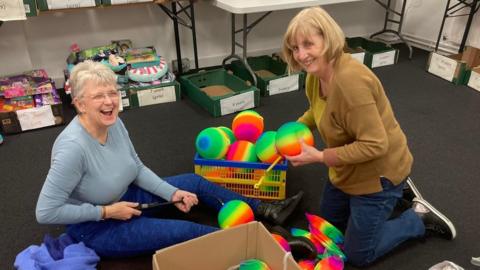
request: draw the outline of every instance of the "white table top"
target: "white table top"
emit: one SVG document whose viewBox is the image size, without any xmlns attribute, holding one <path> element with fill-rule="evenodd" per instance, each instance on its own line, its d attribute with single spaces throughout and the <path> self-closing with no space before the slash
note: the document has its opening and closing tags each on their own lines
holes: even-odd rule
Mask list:
<svg viewBox="0 0 480 270">
<path fill-rule="evenodd" d="M 239 14 L 243 14 L 259 12 L 263 12 L 281 10 L 299 8 L 322 5 L 334 4 L 351 2 L 362 1 L 364 0 L 212 0 L 211 4 L 227 11 L 231 13 Z"/>
</svg>

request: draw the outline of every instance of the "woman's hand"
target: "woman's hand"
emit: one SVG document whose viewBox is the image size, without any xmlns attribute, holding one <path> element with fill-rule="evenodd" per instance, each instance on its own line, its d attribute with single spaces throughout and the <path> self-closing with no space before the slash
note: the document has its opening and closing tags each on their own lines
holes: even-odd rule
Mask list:
<svg viewBox="0 0 480 270">
<path fill-rule="evenodd" d="M 178 189 L 172 196 L 171 202 L 172 201 L 183 201 L 180 203 L 175 203 L 175 206 L 181 211 L 186 213 L 190 211 L 191 207 L 198 204 L 198 199 L 196 195 L 196 194 L 186 191 Z"/>
<path fill-rule="evenodd" d="M 134 207 L 137 207 L 139 203 L 133 202 L 120 201 L 110 205 L 104 206 L 104 212 L 105 210 L 104 217 L 105 219 L 112 218 L 112 219 L 125 220 L 131 219 L 134 216 L 139 216 L 142 212 Z"/>
<path fill-rule="evenodd" d="M 293 166 L 300 166 L 313 163 L 323 163 L 324 161 L 323 151 L 320 151 L 314 147 L 307 144 L 301 140 L 300 141 L 302 151 L 301 153 L 295 156 L 285 156 L 285 158 L 291 162 Z"/>
</svg>

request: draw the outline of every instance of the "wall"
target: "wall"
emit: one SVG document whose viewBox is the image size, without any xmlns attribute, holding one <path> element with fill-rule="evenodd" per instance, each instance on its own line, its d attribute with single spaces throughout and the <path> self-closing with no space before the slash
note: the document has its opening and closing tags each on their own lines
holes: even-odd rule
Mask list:
<svg viewBox="0 0 480 270">
<path fill-rule="evenodd" d="M 82 49 L 106 44 L 115 39 L 131 39 L 137 47 L 154 45 L 159 53 L 167 59 L 172 60 L 176 58 L 173 29 L 171 19 L 155 4 L 141 4 L 136 5 L 85 9 L 62 12 L 45 12 L 36 17 L 29 17 L 27 21 L 19 21 L 5 22 L 0 28 L 0 75 L 11 74 L 34 68 L 45 68 L 58 83 L 63 83 L 63 70 L 70 45 L 76 42 Z M 195 6 L 197 31 L 198 53 L 200 60 L 200 66 L 218 65 L 231 52 L 230 25 L 230 14 L 203 1 L 199 1 Z M 377 30 L 382 26 L 384 13 L 381 7 L 372 1 L 359 1 L 361 2 L 329 5 L 325 7 L 344 29 L 347 35 L 367 35 Z M 296 14 L 298 10 L 275 11 L 268 16 L 249 33 L 248 52 L 252 55 L 275 52 L 280 48 L 282 36 L 290 19 Z M 194 58 L 190 31 L 181 26 L 182 57 Z M 248 16 L 251 23 L 262 14 L 253 14 Z M 242 17 L 237 15 L 237 26 L 241 23 Z"/>
<path fill-rule="evenodd" d="M 435 46 L 446 6 L 448 0 L 408 0 L 406 10 L 406 14 L 404 18 L 403 33 L 407 39 L 427 49 L 432 50 Z M 439 49 L 452 53 L 457 52 L 461 42 L 467 20 L 467 16 L 446 18 Z M 480 17 L 478 11 L 472 23 L 466 44 L 480 48 Z M 465 9 L 455 14 L 464 14 L 469 12 L 469 9 Z M 452 6 L 459 1 L 452 0 L 450 6 Z M 397 6 L 399 5 L 401 1 L 397 1 Z"/>
</svg>

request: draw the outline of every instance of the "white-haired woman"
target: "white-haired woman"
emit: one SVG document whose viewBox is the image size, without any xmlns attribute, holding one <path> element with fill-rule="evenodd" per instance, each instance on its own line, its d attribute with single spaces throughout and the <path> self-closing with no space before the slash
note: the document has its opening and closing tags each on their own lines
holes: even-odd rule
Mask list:
<svg viewBox="0 0 480 270">
<path fill-rule="evenodd" d="M 308 74 L 306 80 L 306 95 L 310 106 L 298 120 L 313 129 L 317 128 L 326 146 L 323 150 L 303 144 L 303 150 L 300 155 L 287 158 L 296 166 L 314 163 L 321 163 L 329 167 L 329 180 L 325 184 L 321 201 L 320 215 L 345 232 L 344 248 L 348 261 L 352 264 L 361 266 L 371 263 L 407 239 L 424 236 L 426 230 L 434 231 L 449 239 L 453 239 L 457 233 L 451 221 L 427 202 L 419 198 L 414 199 L 413 207 L 403 212 L 399 217 L 390 219 L 393 210 L 398 200 L 402 198 L 403 190 L 413 162 L 413 158 L 409 150 L 406 137 L 396 119 L 389 101 L 379 80 L 372 71 L 343 51 L 345 44 L 344 34 L 336 22 L 320 6 L 302 10 L 292 19 L 284 36 L 283 53 L 286 60 L 292 70 L 304 69 Z"/>
<path fill-rule="evenodd" d="M 242 200 L 248 203 L 258 217 L 277 223 L 282 223 L 293 211 L 302 197 L 302 193 L 277 203 L 264 203 L 256 199 L 247 198 L 214 184 L 195 174 L 184 174 L 162 179 L 144 165 L 139 158 L 132 144 L 124 124 L 118 117 L 119 94 L 116 88 L 116 76 L 109 68 L 98 62 L 86 61 L 75 66 L 70 77 L 73 102 L 77 110 L 78 114 L 61 133 L 57 138 L 52 149 L 51 166 L 38 199 L 36 210 L 36 216 L 39 223 L 50 224 L 67 224 L 67 233 L 76 240 L 83 242 L 102 256 L 114 257 L 131 256 L 147 253 L 218 230 L 218 228 L 182 220 L 155 218 L 137 208 L 139 204 L 170 201 L 181 201 L 174 205 L 183 212 L 187 212 L 200 201 L 213 208 L 219 210 L 221 206 L 218 199 L 224 202 L 234 199 Z"/>
</svg>

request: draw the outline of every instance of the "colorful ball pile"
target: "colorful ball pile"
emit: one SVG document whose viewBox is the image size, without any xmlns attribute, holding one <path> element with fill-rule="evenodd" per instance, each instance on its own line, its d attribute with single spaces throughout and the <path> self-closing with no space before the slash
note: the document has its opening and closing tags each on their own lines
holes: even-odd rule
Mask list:
<svg viewBox="0 0 480 270">
<path fill-rule="evenodd" d="M 230 128 L 223 126 L 219 126 L 218 128 L 223 131 L 227 135 L 230 140 L 230 144 L 235 142 L 236 140 L 235 136 L 233 132 Z"/>
<path fill-rule="evenodd" d="M 256 259 L 250 259 L 248 260 L 242 261 L 239 267 L 239 270 L 270 270 L 271 268 L 264 262 L 260 260 Z"/>
<path fill-rule="evenodd" d="M 265 163 L 272 163 L 277 160 L 277 158 L 281 157 L 277 150 L 275 142 L 276 142 L 276 134 L 278 134 L 274 131 L 268 131 L 263 133 L 257 141 L 255 145 L 255 151 L 258 158 L 260 160 Z"/>
<path fill-rule="evenodd" d="M 228 151 L 230 144 L 230 140 L 224 131 L 218 128 L 210 127 L 203 130 L 197 135 L 195 145 L 197 151 L 201 157 L 208 159 L 222 159 Z"/>
<path fill-rule="evenodd" d="M 255 162 L 257 161 L 257 157 L 255 153 L 255 145 L 252 143 L 248 141 L 242 140 L 238 140 L 229 146 L 226 156 L 226 159 L 232 161 L 251 162 Z"/>
<path fill-rule="evenodd" d="M 263 117 L 256 112 L 251 110 L 246 110 L 237 114 L 232 123 L 232 130 L 237 140 L 245 140 L 250 142 L 255 143 L 262 133 L 263 133 L 264 127 Z"/>
<path fill-rule="evenodd" d="M 314 138 L 312 133 L 309 128 L 305 125 L 299 122 L 287 122 L 280 127 L 277 131 L 276 138 L 276 146 L 278 151 L 283 155 L 294 156 L 300 154 L 302 150 L 300 140 L 301 138 L 306 145 L 314 146 Z"/>
<path fill-rule="evenodd" d="M 218 221 L 220 228 L 224 229 L 236 226 L 242 224 L 250 222 L 254 220 L 254 215 L 253 211 L 248 204 L 242 201 L 238 200 L 231 200 L 223 205 L 218 214 Z"/>
</svg>

